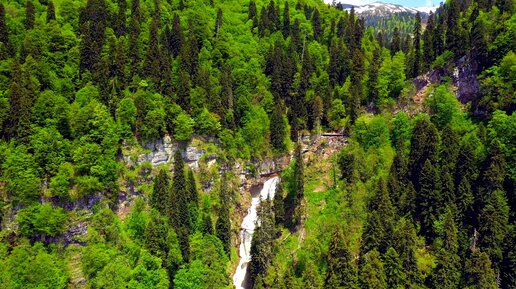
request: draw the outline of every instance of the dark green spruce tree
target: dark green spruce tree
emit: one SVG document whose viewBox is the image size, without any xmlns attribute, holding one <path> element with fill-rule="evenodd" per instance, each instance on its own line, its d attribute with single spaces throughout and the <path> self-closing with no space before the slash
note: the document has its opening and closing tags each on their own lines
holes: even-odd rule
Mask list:
<svg viewBox="0 0 516 289">
<path fill-rule="evenodd" d="M 180 152 L 178 149 L 174 155 L 174 170 L 173 181 L 168 204 L 169 206 L 169 217 L 172 227 L 176 231 L 179 241 L 182 254 L 184 260 L 188 262 L 190 253 L 189 248 L 189 234 L 191 230 L 191 226 L 188 205 L 188 195 L 185 176 L 184 173 L 184 163 Z"/>
<path fill-rule="evenodd" d="M 441 192 L 441 182 L 438 169 L 431 164 L 430 160 L 427 160 L 422 169 L 419 180 L 420 180 L 420 190 L 417 199 L 417 214 L 418 218 L 421 222 L 421 233 L 429 238 L 434 237 L 433 228 L 433 223 L 437 220 L 443 204 Z"/>
<path fill-rule="evenodd" d="M 413 134 L 411 140 L 411 144 L 409 160 L 409 166 L 411 179 L 417 192 L 419 192 L 421 188 L 420 175 L 421 174 L 426 161 L 429 160 L 432 165 L 435 165 L 437 160 L 438 154 L 439 136 L 436 127 L 426 117 L 421 119 L 417 120 L 413 130 Z"/>
<path fill-rule="evenodd" d="M 283 225 L 285 220 L 285 210 L 284 206 L 283 189 L 283 185 L 281 181 L 279 181 L 277 185 L 273 201 L 273 207 L 275 219 L 275 223 L 278 227 L 278 225 Z"/>
<path fill-rule="evenodd" d="M 414 60 L 412 70 L 412 77 L 414 78 L 418 76 L 420 72 L 421 64 L 421 17 L 419 12 L 417 12 L 415 18 L 414 28 L 413 32 L 413 36 Z"/>
<path fill-rule="evenodd" d="M 459 248 L 458 231 L 454 221 L 452 212 L 449 208 L 445 213 L 443 229 L 441 236 L 442 242 L 442 246 L 437 253 L 437 266 L 431 276 L 431 281 L 433 285 L 433 288 L 457 288 L 461 279 L 461 269 L 460 259 L 457 254 Z"/>
<path fill-rule="evenodd" d="M 282 111 L 282 107 L 280 104 L 276 104 L 271 116 L 270 123 L 270 135 L 271 143 L 273 150 L 279 153 L 284 153 L 287 149 L 285 140 L 288 134 Z"/>
<path fill-rule="evenodd" d="M 166 215 L 167 211 L 167 199 L 169 195 L 170 187 L 170 179 L 168 173 L 163 169 L 161 169 L 157 176 L 156 176 L 154 180 L 153 189 L 149 202 L 150 206 L 158 210 L 162 215 Z"/>
<path fill-rule="evenodd" d="M 324 288 L 359 288 L 358 279 L 358 272 L 356 264 L 347 244 L 345 242 L 345 238 L 343 234 L 341 226 L 336 226 L 335 230 L 332 235 L 330 242 L 327 260 L 328 266 L 326 277 L 324 284 Z"/>
<path fill-rule="evenodd" d="M 49 1 L 48 3 L 47 10 L 47 14 L 46 19 L 47 23 L 48 23 L 53 20 L 56 20 L 55 9 L 53 1 Z"/>
<path fill-rule="evenodd" d="M 496 276 L 494 271 L 492 267 L 492 263 L 490 259 L 488 254 L 477 249 L 472 254 L 469 260 L 466 261 L 465 268 L 465 273 L 466 283 L 467 288 L 471 288 L 494 289 L 498 288 L 496 280 Z"/>
<path fill-rule="evenodd" d="M 373 289 L 377 288 L 379 289 L 384 288 L 388 288 L 387 283 L 387 279 L 385 274 L 384 265 L 380 257 L 380 253 L 376 250 L 372 250 L 367 253 L 363 256 L 364 260 L 360 270 L 360 278 L 361 288 Z"/>
<path fill-rule="evenodd" d="M 230 210 L 230 203 L 224 200 L 229 199 L 228 194 L 229 196 L 229 189 L 227 185 L 226 181 L 223 181 L 221 185 L 220 196 L 220 201 L 219 214 L 218 218 L 216 222 L 216 235 L 222 242 L 225 252 L 228 257 L 231 255 L 231 245 L 232 247 L 231 239 L 231 235 Z"/>
<path fill-rule="evenodd" d="M 285 2 L 285 4 L 283 14 L 283 22 L 282 31 L 284 38 L 288 38 L 286 37 L 290 36 L 290 25 L 291 25 L 290 21 L 290 17 L 289 6 L 288 2 Z"/>
<path fill-rule="evenodd" d="M 0 3 L 0 42 L 1 42 L 5 45 L 7 45 L 8 41 L 8 31 L 6 23 L 5 12 L 5 7 L 3 3 Z"/>
<path fill-rule="evenodd" d="M 432 36 L 434 33 L 434 15 L 432 11 L 429 14 L 425 30 L 424 30 L 422 38 L 423 38 L 423 46 L 422 63 L 422 67 L 424 73 L 429 70 L 432 63 L 435 57 L 434 53 L 434 49 L 432 40 Z"/>
<path fill-rule="evenodd" d="M 389 248 L 392 234 L 394 230 L 395 214 L 385 181 L 382 178 L 378 183 L 378 191 L 371 201 L 369 207 L 368 223 L 365 228 L 363 236 L 364 244 L 364 252 L 367 252 L 371 250 L 377 250 L 383 253 Z"/>
<path fill-rule="evenodd" d="M 35 12 L 36 14 L 34 3 L 30 0 L 26 2 L 25 19 L 25 28 L 28 30 L 30 30 L 34 28 L 35 18 Z"/>
<path fill-rule="evenodd" d="M 407 278 L 402 262 L 397 252 L 393 247 L 389 247 L 388 251 L 383 255 L 384 269 L 388 288 L 404 288 L 404 284 L 407 282 L 406 278 Z"/>
<path fill-rule="evenodd" d="M 255 229 L 253 236 L 251 247 L 251 261 L 248 268 L 252 283 L 254 284 L 258 283 L 259 278 L 263 278 L 271 264 L 273 256 L 274 238 L 275 240 L 276 232 L 274 214 L 271 200 L 267 199 L 261 201 L 257 213 L 258 215 L 259 223 Z"/>
<path fill-rule="evenodd" d="M 147 53 L 146 58 L 144 64 L 144 72 L 147 77 L 157 86 L 159 85 L 162 73 L 161 68 L 161 56 L 159 44 L 158 29 L 159 24 L 158 23 L 159 19 L 153 16 L 151 23 L 149 34 L 149 41 Z"/>
</svg>

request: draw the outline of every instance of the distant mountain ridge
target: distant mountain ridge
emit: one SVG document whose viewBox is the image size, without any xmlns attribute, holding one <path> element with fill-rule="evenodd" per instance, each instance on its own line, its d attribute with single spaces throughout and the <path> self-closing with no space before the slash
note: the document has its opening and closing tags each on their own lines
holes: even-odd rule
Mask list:
<svg viewBox="0 0 516 289">
<path fill-rule="evenodd" d="M 364 16 L 367 15 L 384 16 L 388 16 L 394 13 L 406 13 L 415 15 L 418 11 L 421 13 L 426 13 L 425 11 L 421 11 L 416 8 L 409 7 L 397 4 L 393 4 L 380 2 L 374 2 L 372 3 L 358 6 L 349 4 L 341 4 L 345 10 L 350 10 L 353 6 L 356 14 Z"/>
<path fill-rule="evenodd" d="M 402 39 L 406 35 L 412 33 L 414 19 L 417 12 L 419 12 L 422 20 L 422 23 L 425 24 L 429 15 L 426 11 L 430 11 L 429 7 L 414 8 L 401 5 L 381 2 L 375 2 L 363 5 L 341 4 L 342 9 L 350 11 L 353 6 L 356 15 L 364 20 L 365 26 L 369 26 L 380 32 L 381 31 L 388 40 L 392 36 L 394 27 L 398 27 Z"/>
</svg>

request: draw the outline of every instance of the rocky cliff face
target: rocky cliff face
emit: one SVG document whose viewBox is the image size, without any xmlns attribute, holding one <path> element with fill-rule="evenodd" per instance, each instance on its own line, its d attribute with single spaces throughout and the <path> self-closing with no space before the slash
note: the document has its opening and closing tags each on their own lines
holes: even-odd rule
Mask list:
<svg viewBox="0 0 516 289">
<path fill-rule="evenodd" d="M 467 103 L 476 99 L 480 92 L 480 85 L 477 79 L 477 75 L 480 73 L 478 63 L 474 60 L 476 52 L 473 49 L 469 54 L 464 56 L 454 63 L 456 64 L 451 67 L 441 68 L 432 70 L 414 79 L 412 83 L 416 86 L 417 95 L 421 95 L 425 93 L 427 88 L 431 85 L 439 85 L 441 82 L 443 77 L 450 77 L 453 85 L 456 89 L 455 92 L 458 100 L 463 103 Z"/>
</svg>

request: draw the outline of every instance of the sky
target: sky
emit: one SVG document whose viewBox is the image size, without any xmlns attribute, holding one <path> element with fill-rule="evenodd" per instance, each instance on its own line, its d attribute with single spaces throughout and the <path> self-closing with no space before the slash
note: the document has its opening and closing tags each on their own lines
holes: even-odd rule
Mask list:
<svg viewBox="0 0 516 289">
<path fill-rule="evenodd" d="M 441 1 L 435 0 L 411 0 L 413 1 L 407 0 L 383 0 L 379 2 L 398 4 L 410 7 L 426 7 L 439 6 L 439 5 Z M 358 5 L 362 5 L 378 1 L 380 0 L 335 0 L 338 2 L 349 4 Z M 323 0 L 327 3 L 331 3 L 333 1 L 331 0 Z"/>
</svg>

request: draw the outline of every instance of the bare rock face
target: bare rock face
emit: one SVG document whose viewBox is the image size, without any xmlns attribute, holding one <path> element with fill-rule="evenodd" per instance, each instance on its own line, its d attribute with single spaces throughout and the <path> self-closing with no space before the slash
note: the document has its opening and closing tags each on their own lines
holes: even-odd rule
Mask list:
<svg viewBox="0 0 516 289">
<path fill-rule="evenodd" d="M 463 103 L 467 103 L 476 99 L 480 92 L 480 85 L 477 79 L 477 76 L 480 71 L 478 64 L 475 60 L 476 52 L 475 50 L 456 61 L 453 68 L 449 67 L 450 68 L 435 69 L 417 77 L 412 81 L 415 87 L 418 95 L 422 94 L 431 85 L 440 85 L 442 77 L 450 77 L 454 86 L 456 87 L 456 96 L 459 101 Z"/>
<path fill-rule="evenodd" d="M 166 135 L 166 136 L 156 141 L 150 142 L 144 145 L 145 148 L 151 150 L 150 153 L 139 155 L 137 163 L 150 162 L 154 166 L 159 166 L 157 165 L 165 164 L 171 161 L 174 153 L 178 146 L 173 142 L 170 136 Z"/>
<path fill-rule="evenodd" d="M 463 57 L 458 61 L 452 77 L 454 85 L 458 88 L 456 94 L 458 99 L 463 103 L 471 102 L 477 97 L 480 91 L 480 85 L 477 78 L 479 71 L 478 63 L 476 61 L 472 60 L 474 55 L 476 54 L 474 50 L 470 54 Z"/>
</svg>

